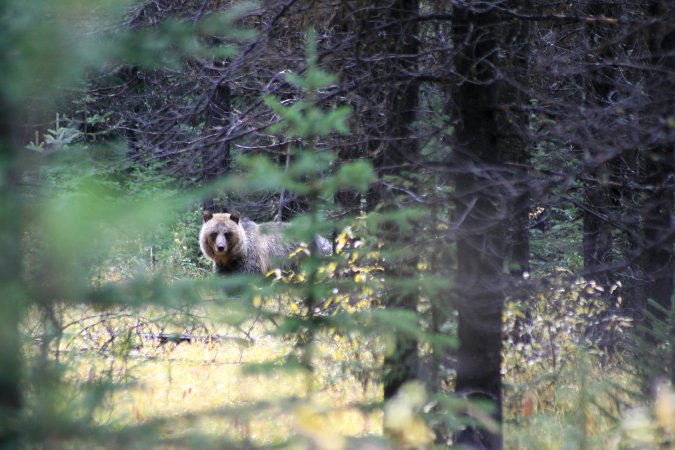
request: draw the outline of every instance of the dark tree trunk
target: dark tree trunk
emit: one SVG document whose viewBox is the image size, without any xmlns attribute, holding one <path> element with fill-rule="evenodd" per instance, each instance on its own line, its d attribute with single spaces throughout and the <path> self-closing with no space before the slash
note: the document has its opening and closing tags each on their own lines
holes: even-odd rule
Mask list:
<svg viewBox="0 0 675 450">
<path fill-rule="evenodd" d="M 644 205 L 644 232 L 646 244 L 643 267 L 646 277 L 649 281 L 646 288 L 646 297 L 653 299 L 664 308 L 670 309 L 675 272 L 675 263 L 673 249 L 675 226 L 673 219 L 675 167 L 675 147 L 673 143 L 672 130 L 667 129 L 666 118 L 675 116 L 675 108 L 671 98 L 663 98 L 662 93 L 675 91 L 675 81 L 672 76 L 675 65 L 675 29 L 671 26 L 669 31 L 664 20 L 673 20 L 673 5 L 663 1 L 652 1 L 650 8 L 650 15 L 656 23 L 651 27 L 649 37 L 649 49 L 651 54 L 653 70 L 650 92 L 655 109 L 663 120 L 663 125 L 655 146 L 648 151 L 645 156 L 646 162 L 645 166 L 646 184 L 654 190 Z"/>
<path fill-rule="evenodd" d="M 383 108 L 373 111 L 365 120 L 378 124 L 378 129 L 370 129 L 368 140 L 368 150 L 378 177 L 378 183 L 374 184 L 367 194 L 367 208 L 370 212 L 379 206 L 395 208 L 395 193 L 381 183 L 384 177 L 392 175 L 399 175 L 416 160 L 417 155 L 415 135 L 413 124 L 416 119 L 419 97 L 419 87 L 417 81 L 407 74 L 417 72 L 416 56 L 419 47 L 416 22 L 411 20 L 418 15 L 419 0 L 393 0 L 388 8 L 370 7 L 377 15 L 386 12 L 386 17 L 377 17 L 384 31 L 386 63 L 379 69 L 381 75 L 390 79 L 386 84 L 371 87 L 378 92 L 372 92 L 374 98 L 382 97 Z M 384 119 L 376 117 L 378 112 L 383 112 Z"/>
<path fill-rule="evenodd" d="M 530 164 L 529 119 L 524 107 L 529 99 L 525 93 L 532 84 L 528 72 L 528 59 L 532 50 L 530 46 L 530 24 L 525 21 L 513 21 L 500 25 L 500 39 L 502 43 L 508 42 L 510 46 L 508 51 L 504 51 L 503 70 L 503 79 L 497 82 L 498 100 L 497 126 L 499 130 L 498 149 L 503 155 L 503 160 L 509 164 L 507 175 L 510 190 L 508 256 L 507 266 L 510 274 L 519 278 L 530 271 L 530 250 L 529 219 L 531 196 L 531 185 L 527 168 Z M 521 7 L 529 6 L 529 1 L 519 3 Z M 513 6 L 507 3 L 507 7 Z"/>
<path fill-rule="evenodd" d="M 675 276 L 675 225 L 673 221 L 675 200 L 675 146 L 672 129 L 667 124 L 667 118 L 675 117 L 675 107 L 669 95 L 663 96 L 665 92 L 675 92 L 675 81 L 672 76 L 675 69 L 675 28 L 672 21 L 675 14 L 675 6 L 664 0 L 650 1 L 649 14 L 653 21 L 648 33 L 648 46 L 651 56 L 652 71 L 649 75 L 648 83 L 652 110 L 656 115 L 656 122 L 660 123 L 654 141 L 654 145 L 645 152 L 645 183 L 650 193 L 643 205 L 643 215 L 644 251 L 642 257 L 642 270 L 645 281 L 644 286 L 643 301 L 652 300 L 666 310 L 672 310 Z M 645 308 L 659 320 L 667 323 L 667 316 L 646 302 Z M 670 365 L 669 369 L 671 381 L 675 384 L 675 350 L 671 349 Z M 669 332 L 671 348 L 675 343 L 673 336 L 675 324 L 671 323 Z"/>
<path fill-rule="evenodd" d="M 408 20 L 418 15 L 419 0 L 395 0 L 390 7 L 387 20 L 393 25 L 388 27 L 386 36 L 389 55 L 397 56 L 390 64 L 390 73 L 396 75 L 391 85 L 386 86 L 384 130 L 379 132 L 387 139 L 380 142 L 378 152 L 374 160 L 374 165 L 379 177 L 401 175 L 403 169 L 417 153 L 413 126 L 418 106 L 418 84 L 402 74 L 415 71 L 415 63 L 411 61 L 410 55 L 415 55 L 418 50 L 415 21 Z M 415 338 L 397 332 L 395 349 L 393 353 L 385 357 L 384 366 L 384 398 L 388 399 L 394 396 L 405 382 L 418 377 L 418 358 L 417 343 Z M 417 255 L 396 253 L 385 265 L 385 275 L 394 283 L 398 280 L 411 278 L 415 271 Z M 398 287 L 388 290 L 386 301 L 386 307 L 417 312 L 417 293 L 415 289 Z M 396 194 L 383 184 L 379 183 L 368 193 L 368 204 L 371 209 L 379 204 L 384 212 L 397 210 Z M 393 221 L 382 226 L 382 237 L 391 249 L 403 249 L 410 248 L 411 237 Z"/>
<path fill-rule="evenodd" d="M 496 423 L 501 424 L 501 371 L 502 313 L 504 302 L 504 269 L 508 224 L 505 218 L 510 200 L 504 195 L 503 182 L 493 169 L 501 165 L 505 156 L 500 150 L 500 128 L 504 123 L 500 115 L 497 75 L 497 58 L 499 42 L 497 27 L 499 17 L 494 10 L 474 10 L 462 2 L 454 5 L 453 33 L 456 45 L 455 68 L 462 82 L 456 89 L 452 100 L 455 125 L 455 156 L 458 166 L 454 181 L 456 198 L 454 215 L 458 226 L 456 279 L 459 341 L 456 389 L 457 393 L 472 399 L 487 399 L 496 406 L 492 416 Z M 502 449 L 502 430 L 490 430 L 478 423 L 468 427 L 456 436 L 455 442 L 474 448 Z"/>
<path fill-rule="evenodd" d="M 603 144 L 603 140 L 589 142 L 590 147 L 585 150 L 590 166 L 589 177 L 591 181 L 586 185 L 583 214 L 583 250 L 584 274 L 605 287 L 615 279 L 614 275 L 608 269 L 613 260 L 613 248 L 615 244 L 612 221 L 619 195 L 610 182 L 615 182 L 618 170 L 618 158 L 610 154 L 617 151 Z M 601 68 L 589 71 L 587 82 L 581 85 L 587 88 L 588 108 L 596 108 L 602 116 L 612 106 L 610 97 L 616 88 L 615 78 L 616 72 L 611 65 L 606 63 L 615 57 L 618 43 L 613 43 L 617 28 L 602 24 L 589 23 L 587 27 L 587 38 L 589 47 L 593 49 L 589 67 L 599 66 Z M 620 4 L 603 1 L 591 0 L 588 5 L 587 15 L 591 16 L 604 17 L 620 17 Z M 596 161 L 607 161 L 600 164 Z"/>
<path fill-rule="evenodd" d="M 531 310 L 528 300 L 528 293 L 522 290 L 524 277 L 530 273 L 530 203 L 532 199 L 532 188 L 528 168 L 530 163 L 529 120 L 523 106 L 527 104 L 528 99 L 524 92 L 530 88 L 531 82 L 528 75 L 528 59 L 530 55 L 530 24 L 524 21 L 504 24 L 501 41 L 510 43 L 510 47 L 504 62 L 507 79 L 499 82 L 499 99 L 500 113 L 498 117 L 501 134 L 498 150 L 504 154 L 506 161 L 511 167 L 507 172 L 510 196 L 509 215 L 509 233 L 506 252 L 508 273 L 511 277 L 512 292 L 510 300 L 519 302 L 522 314 L 515 319 L 513 342 L 529 342 L 529 330 L 532 319 Z"/>
<path fill-rule="evenodd" d="M 18 188 L 19 175 L 17 147 L 14 133 L 16 129 L 11 104 L 6 101 L 4 93 L 0 90 L 0 211 L 0 263 L 0 285 L 3 289 L 0 300 L 0 448 L 17 448 L 18 432 L 15 428 L 22 407 L 21 380 L 21 345 L 18 328 L 23 300 L 21 240 L 22 236 L 20 225 L 21 212 Z"/>
<path fill-rule="evenodd" d="M 604 286 L 609 282 L 609 275 L 606 270 L 612 260 L 612 228 L 609 221 L 609 212 L 610 194 L 609 189 L 601 180 L 606 176 L 602 169 L 592 171 L 591 176 L 596 180 L 592 185 L 586 186 L 583 219 L 583 250 L 584 274 Z"/>
<path fill-rule="evenodd" d="M 658 147 L 650 150 L 646 156 L 645 173 L 645 183 L 654 189 L 644 205 L 644 244 L 645 248 L 641 258 L 643 275 L 645 280 L 644 299 L 652 299 L 662 307 L 670 310 L 673 293 L 673 278 L 675 271 L 673 248 L 673 204 L 675 200 L 673 193 L 672 180 L 675 173 L 673 169 L 673 150 L 665 147 Z M 664 318 L 662 314 L 655 311 L 657 317 Z"/>
<path fill-rule="evenodd" d="M 512 216 L 509 243 L 509 256 L 508 265 L 510 274 L 521 279 L 525 273 L 530 273 L 530 249 L 529 226 L 529 217 L 531 194 L 526 183 L 527 175 L 527 170 L 516 170 L 514 176 L 514 186 L 519 192 L 512 202 L 511 210 Z M 524 152 L 519 160 L 523 161 L 527 161 L 526 148 L 520 147 Z"/>
</svg>

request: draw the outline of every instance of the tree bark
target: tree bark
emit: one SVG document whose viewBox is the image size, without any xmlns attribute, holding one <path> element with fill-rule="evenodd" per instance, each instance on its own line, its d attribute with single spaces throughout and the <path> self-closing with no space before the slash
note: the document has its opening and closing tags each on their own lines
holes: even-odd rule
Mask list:
<svg viewBox="0 0 675 450">
<path fill-rule="evenodd" d="M 643 268 L 649 281 L 646 290 L 646 296 L 655 300 L 658 304 L 667 309 L 671 308 L 671 303 L 675 273 L 675 263 L 673 250 L 675 227 L 673 220 L 675 197 L 675 147 L 672 136 L 672 132 L 665 123 L 668 118 L 675 117 L 675 108 L 672 101 L 662 97 L 663 92 L 675 92 L 675 81 L 672 76 L 675 66 L 675 29 L 671 24 L 668 30 L 666 20 L 673 19 L 673 6 L 662 0 L 651 2 L 649 11 L 654 23 L 649 31 L 649 46 L 653 71 L 650 82 L 650 92 L 654 106 L 663 122 L 655 145 L 646 153 L 646 184 L 654 189 L 645 204 L 644 229 L 646 245 Z"/>
<path fill-rule="evenodd" d="M 417 27 L 413 19 L 418 15 L 419 0 L 394 0 L 389 8 L 387 20 L 391 25 L 386 28 L 387 50 L 393 57 L 389 67 L 390 73 L 396 75 L 390 85 L 385 86 L 385 113 L 384 130 L 379 130 L 376 135 L 385 137 L 379 143 L 378 152 L 374 159 L 374 167 L 381 181 L 383 177 L 400 175 L 417 152 L 413 126 L 418 108 L 418 84 L 403 73 L 415 71 L 415 58 L 410 58 L 418 52 Z M 419 361 L 416 339 L 398 332 L 395 337 L 395 350 L 384 358 L 384 399 L 392 398 L 405 382 L 417 378 Z M 382 227 L 382 237 L 391 249 L 396 249 L 396 254 L 385 263 L 385 275 L 394 283 L 398 280 L 411 278 L 415 272 L 417 256 L 413 251 L 401 254 L 400 249 L 410 248 L 411 236 L 392 221 Z M 385 300 L 387 307 L 417 312 L 417 291 L 408 287 L 390 289 Z M 379 204 L 384 212 L 397 210 L 396 193 L 381 183 L 377 183 L 368 193 L 368 208 L 373 209 Z"/>
<path fill-rule="evenodd" d="M 656 114 L 656 121 L 660 124 L 652 146 L 645 153 L 645 185 L 649 187 L 651 192 L 643 206 L 643 216 L 644 250 L 641 261 L 645 281 L 644 286 L 643 299 L 646 309 L 659 320 L 671 328 L 663 331 L 670 334 L 671 351 L 669 369 L 671 382 L 675 383 L 675 354 L 673 336 L 675 324 L 668 322 L 668 317 L 659 310 L 647 302 L 651 299 L 672 315 L 672 311 L 675 277 L 675 225 L 673 221 L 675 200 L 675 145 L 672 128 L 667 125 L 667 121 L 675 116 L 675 108 L 671 98 L 662 96 L 664 92 L 675 92 L 675 81 L 672 76 L 675 69 L 675 28 L 672 24 L 675 8 L 671 3 L 664 0 L 656 0 L 649 3 L 649 15 L 653 21 L 648 33 L 648 46 L 651 58 L 651 72 L 648 76 L 648 88 L 652 104 L 651 108 Z"/>
<path fill-rule="evenodd" d="M 18 326 L 21 316 L 23 297 L 23 290 L 21 269 L 22 265 L 22 255 L 21 248 L 22 236 L 20 224 L 21 212 L 18 185 L 19 178 L 18 157 L 15 135 L 15 127 L 12 104 L 6 99 L 5 93 L 0 90 L 0 211 L 0 256 L 0 284 L 2 291 L 0 298 L 0 380 L 0 448 L 16 448 L 19 431 L 15 429 L 15 424 L 18 420 L 23 403 L 21 388 L 21 345 Z M 1 49 L 0 54 L 4 55 L 8 49 Z"/>
<path fill-rule="evenodd" d="M 462 2 L 454 5 L 453 34 L 457 48 L 454 63 L 458 76 L 463 82 L 454 90 L 452 114 L 455 125 L 454 141 L 456 172 L 454 179 L 455 195 L 454 215 L 458 223 L 456 288 L 457 296 L 459 348 L 458 352 L 456 392 L 471 399 L 489 400 L 494 406 L 492 417 L 497 425 L 496 430 L 479 423 L 469 426 L 456 436 L 455 442 L 473 448 L 502 449 L 501 371 L 502 315 L 504 300 L 504 271 L 507 223 L 505 219 L 508 200 L 503 194 L 503 182 L 493 169 L 501 165 L 505 156 L 500 150 L 499 141 L 504 124 L 498 108 L 499 92 L 497 61 L 499 42 L 497 27 L 499 17 L 494 10 L 475 10 Z"/>
<path fill-rule="evenodd" d="M 618 173 L 619 156 L 612 156 L 608 153 L 616 150 L 603 145 L 603 139 L 590 143 L 585 153 L 589 160 L 584 162 L 591 165 L 589 176 L 593 181 L 586 185 L 583 216 L 583 258 L 585 275 L 605 287 L 615 280 L 615 276 L 607 269 L 613 261 L 613 254 L 615 243 L 614 228 L 612 224 L 613 211 L 617 208 L 619 194 L 609 181 L 615 181 Z M 588 107 L 598 109 L 601 114 L 606 114 L 611 107 L 610 97 L 616 88 L 616 71 L 608 62 L 615 58 L 618 43 L 614 43 L 616 36 L 616 28 L 604 24 L 588 23 L 586 40 L 592 50 L 589 66 L 600 66 L 600 69 L 592 69 L 586 76 L 588 77 L 582 85 L 587 87 Z M 605 1 L 591 0 L 586 11 L 589 16 L 620 17 L 621 9 L 619 4 Z M 599 164 L 595 161 L 606 161 Z"/>
</svg>

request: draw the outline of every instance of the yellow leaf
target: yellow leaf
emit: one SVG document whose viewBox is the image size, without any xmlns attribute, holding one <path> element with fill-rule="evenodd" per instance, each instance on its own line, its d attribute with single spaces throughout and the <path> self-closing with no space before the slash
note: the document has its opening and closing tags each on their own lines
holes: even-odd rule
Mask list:
<svg viewBox="0 0 675 450">
<path fill-rule="evenodd" d="M 657 421 L 671 436 L 675 436 L 675 393 L 669 383 L 663 383 L 658 387 L 654 406 L 654 410 Z"/>
<path fill-rule="evenodd" d="M 345 449 L 346 445 L 345 439 L 340 435 L 336 433 L 333 425 L 320 408 L 315 405 L 307 404 L 303 404 L 294 409 L 294 414 L 296 426 L 302 434 L 309 438 L 315 445 L 315 447 L 325 450 L 341 450 Z"/>
</svg>

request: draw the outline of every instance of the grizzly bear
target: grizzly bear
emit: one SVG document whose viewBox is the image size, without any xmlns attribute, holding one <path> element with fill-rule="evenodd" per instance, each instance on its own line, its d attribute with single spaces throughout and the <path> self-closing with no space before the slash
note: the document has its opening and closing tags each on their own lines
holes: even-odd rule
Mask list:
<svg viewBox="0 0 675 450">
<path fill-rule="evenodd" d="M 213 213 L 209 211 L 203 211 L 204 222 L 199 237 L 201 250 L 205 256 L 214 261 L 215 271 L 219 274 L 241 273 L 248 274 L 267 274 L 272 267 L 272 263 L 276 260 L 287 263 L 289 256 L 298 246 L 283 240 L 281 230 L 284 224 L 278 223 L 270 223 L 258 224 L 246 218 L 241 218 L 238 212 L 226 213 Z M 331 249 L 330 243 L 324 238 L 317 236 L 316 243 L 320 253 L 325 254 L 330 253 Z"/>
</svg>

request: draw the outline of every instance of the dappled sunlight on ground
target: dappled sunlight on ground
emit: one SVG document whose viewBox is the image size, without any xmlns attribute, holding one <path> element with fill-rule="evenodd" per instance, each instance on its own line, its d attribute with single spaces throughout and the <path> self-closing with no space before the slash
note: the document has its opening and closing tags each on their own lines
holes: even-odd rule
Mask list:
<svg viewBox="0 0 675 450">
<path fill-rule="evenodd" d="M 361 436 L 369 434 L 381 434 L 382 421 L 380 413 L 364 412 L 358 408 L 359 404 L 379 401 L 381 397 L 380 387 L 374 384 L 366 389 L 353 377 L 347 374 L 340 377 L 328 376 L 323 372 L 336 372 L 329 359 L 317 364 L 310 403 L 306 402 L 308 391 L 307 375 L 304 371 L 265 367 L 253 373 L 246 373 L 247 366 L 283 360 L 293 349 L 292 343 L 276 337 L 261 335 L 252 346 L 244 346 L 234 341 L 153 345 L 153 350 L 133 351 L 126 360 L 112 361 L 112 357 L 81 358 L 70 375 L 77 382 L 101 376 L 116 365 L 119 375 L 115 383 L 120 385 L 113 393 L 103 409 L 100 421 L 125 425 L 155 423 L 158 419 L 166 421 L 159 425 L 164 437 L 179 437 L 185 433 L 197 433 L 214 439 L 225 437 L 235 440 L 248 440 L 256 444 L 280 443 L 297 433 L 303 434 L 304 422 L 308 422 L 307 405 L 311 405 L 311 423 L 319 418 L 327 433 L 348 436 Z M 329 350 L 330 344 L 324 343 L 321 347 Z"/>
</svg>

